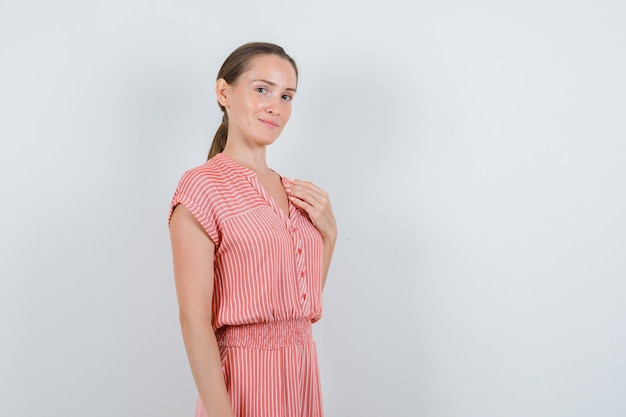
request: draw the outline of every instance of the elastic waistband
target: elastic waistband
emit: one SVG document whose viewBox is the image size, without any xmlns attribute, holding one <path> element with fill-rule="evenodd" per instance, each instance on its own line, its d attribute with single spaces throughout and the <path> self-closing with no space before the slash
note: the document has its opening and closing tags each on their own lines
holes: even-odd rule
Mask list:
<svg viewBox="0 0 626 417">
<path fill-rule="evenodd" d="M 292 321 L 284 321 L 265 323 L 260 323 L 221 327 L 215 331 L 217 342 L 219 346 L 239 347 L 262 349 L 273 349 L 302 344 L 309 344 L 313 342 L 312 329 L 310 320 L 296 320 Z"/>
</svg>

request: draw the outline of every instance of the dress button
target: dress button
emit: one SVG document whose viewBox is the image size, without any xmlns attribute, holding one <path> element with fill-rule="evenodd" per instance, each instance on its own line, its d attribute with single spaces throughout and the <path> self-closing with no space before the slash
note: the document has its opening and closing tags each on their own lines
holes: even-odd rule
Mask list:
<svg viewBox="0 0 626 417">
<path fill-rule="evenodd" d="M 301 254 L 302 252 L 302 248 L 298 248 L 297 251 L 298 254 Z"/>
<path fill-rule="evenodd" d="M 305 301 L 307 297 L 307 295 L 306 294 L 302 294 L 301 297 L 303 301 Z"/>
<path fill-rule="evenodd" d="M 298 231 L 297 227 L 293 227 L 292 230 L 292 232 L 296 233 Z"/>
<path fill-rule="evenodd" d="M 301 277 L 305 277 L 305 272 L 301 272 L 300 276 L 301 274 Z"/>
</svg>

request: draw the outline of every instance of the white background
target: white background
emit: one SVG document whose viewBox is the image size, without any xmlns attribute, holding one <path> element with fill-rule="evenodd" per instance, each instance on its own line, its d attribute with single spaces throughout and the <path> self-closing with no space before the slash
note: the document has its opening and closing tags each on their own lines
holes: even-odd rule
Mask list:
<svg viewBox="0 0 626 417">
<path fill-rule="evenodd" d="M 302 75 L 290 125 L 268 154 L 273 167 L 285 175 L 313 180 L 330 192 L 341 233 L 324 297 L 324 319 L 316 325 L 326 416 L 525 417 L 626 416 L 626 167 L 626 6 L 620 1 L 389 1 L 239 2 L 116 0 L 106 1 L 3 1 L 0 6 L 0 237 L 0 416 L 192 416 L 196 397 L 179 330 L 166 217 L 171 196 L 183 171 L 203 162 L 220 117 L 213 93 L 214 76 L 226 55 L 243 42 L 258 40 L 280 43 L 298 62 Z"/>
</svg>

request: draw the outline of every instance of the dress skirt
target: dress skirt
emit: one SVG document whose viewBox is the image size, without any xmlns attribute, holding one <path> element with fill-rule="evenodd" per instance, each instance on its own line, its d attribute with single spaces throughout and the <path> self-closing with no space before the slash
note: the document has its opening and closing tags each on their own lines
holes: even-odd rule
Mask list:
<svg viewBox="0 0 626 417">
<path fill-rule="evenodd" d="M 312 328 L 310 320 L 293 320 L 287 321 L 221 327 L 216 333 L 227 391 L 228 391 L 235 417 L 322 417 L 323 415 L 316 348 L 312 335 Z M 198 398 L 196 417 L 207 417 L 201 400 Z"/>
</svg>

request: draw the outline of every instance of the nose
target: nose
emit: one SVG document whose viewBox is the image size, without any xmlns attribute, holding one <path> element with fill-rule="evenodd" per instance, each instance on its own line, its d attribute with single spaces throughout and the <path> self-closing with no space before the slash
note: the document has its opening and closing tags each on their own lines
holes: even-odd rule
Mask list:
<svg viewBox="0 0 626 417">
<path fill-rule="evenodd" d="M 280 111 L 278 107 L 276 106 L 269 106 L 266 108 L 266 112 L 270 114 L 275 116 L 279 116 L 280 115 Z"/>
<path fill-rule="evenodd" d="M 270 100 L 269 100 L 267 104 L 266 111 L 268 113 L 277 116 L 279 116 L 281 112 L 280 107 L 281 103 L 280 98 L 274 98 Z"/>
</svg>

